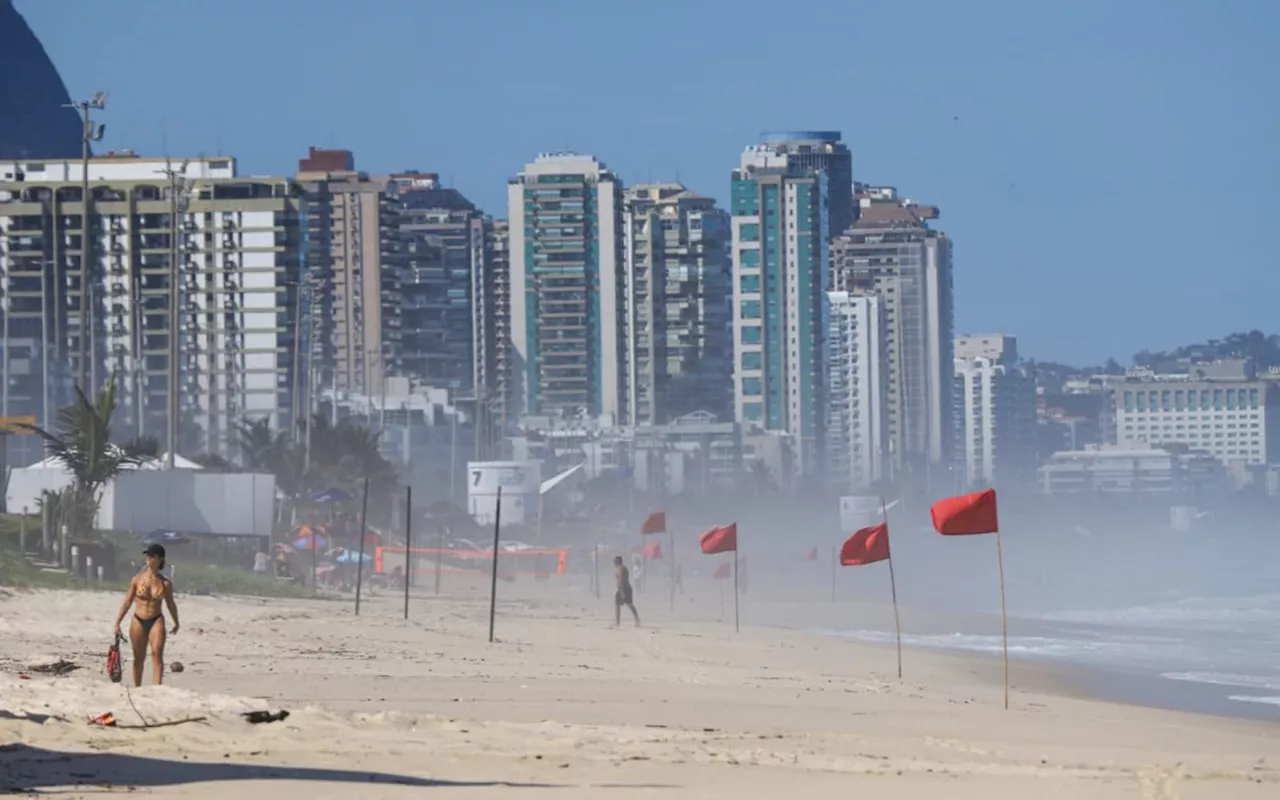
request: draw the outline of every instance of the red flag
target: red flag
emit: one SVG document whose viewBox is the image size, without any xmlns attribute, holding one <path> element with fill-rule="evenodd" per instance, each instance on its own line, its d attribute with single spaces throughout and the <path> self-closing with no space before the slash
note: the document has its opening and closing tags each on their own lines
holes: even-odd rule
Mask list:
<svg viewBox="0 0 1280 800">
<path fill-rule="evenodd" d="M 731 565 L 728 561 L 719 565 L 713 573 L 713 578 L 717 580 L 725 580 L 731 578 Z"/>
<path fill-rule="evenodd" d="M 998 530 L 997 505 L 995 489 L 988 489 L 982 492 L 946 498 L 932 505 L 931 514 L 934 527 L 941 535 L 972 535 L 994 533 Z"/>
<path fill-rule="evenodd" d="M 654 511 L 649 514 L 643 523 L 640 531 L 642 535 L 662 533 L 666 532 L 666 523 L 665 512 L 661 511 Z"/>
<path fill-rule="evenodd" d="M 736 522 L 728 525 L 714 528 L 703 534 L 700 540 L 701 549 L 704 554 L 714 554 L 737 551 L 737 531 Z"/>
<path fill-rule="evenodd" d="M 635 551 L 641 554 L 645 561 L 649 561 L 658 560 L 662 558 L 661 542 L 654 542 L 642 545 L 636 548 Z"/>
<path fill-rule="evenodd" d="M 840 565 L 845 566 L 865 565 L 889 559 L 890 555 L 887 523 L 881 523 L 876 525 L 863 528 L 855 532 L 843 545 L 840 552 Z"/>
<path fill-rule="evenodd" d="M 818 558 L 818 550 L 815 546 L 806 556 L 805 560 L 810 561 L 816 561 Z"/>
</svg>

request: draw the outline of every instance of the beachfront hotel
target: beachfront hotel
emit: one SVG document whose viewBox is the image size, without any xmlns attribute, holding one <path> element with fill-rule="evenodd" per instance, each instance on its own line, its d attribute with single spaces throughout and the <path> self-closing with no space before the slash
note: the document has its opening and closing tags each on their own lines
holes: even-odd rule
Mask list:
<svg viewBox="0 0 1280 800">
<path fill-rule="evenodd" d="M 594 156 L 565 152 L 541 154 L 508 185 L 510 284 L 510 321 L 515 358 L 524 369 L 523 414 L 620 419 L 627 416 L 620 318 L 626 303 L 621 271 L 623 256 L 621 216 L 623 183 Z"/>
<path fill-rule="evenodd" d="M 1250 361 L 1234 359 L 1190 367 L 1187 375 L 1163 376 L 1133 371 L 1114 390 L 1117 440 L 1120 445 L 1182 445 L 1209 453 L 1225 464 L 1249 467 L 1280 463 L 1280 387 L 1273 381 L 1258 379 Z"/>
<path fill-rule="evenodd" d="M 822 468 L 821 450 L 825 439 L 825 369 L 823 345 L 826 325 L 828 238 L 827 177 L 824 171 L 793 163 L 788 156 L 765 144 L 746 148 L 731 183 L 735 419 L 742 424 L 785 436 L 789 444 L 794 476 L 818 474 Z"/>
</svg>

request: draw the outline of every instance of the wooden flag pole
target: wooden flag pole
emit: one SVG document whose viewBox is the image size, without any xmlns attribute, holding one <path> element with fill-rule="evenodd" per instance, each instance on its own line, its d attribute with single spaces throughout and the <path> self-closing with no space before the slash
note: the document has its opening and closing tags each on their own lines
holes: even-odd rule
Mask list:
<svg viewBox="0 0 1280 800">
<path fill-rule="evenodd" d="M 674 539 L 673 534 L 668 527 L 667 532 L 668 536 L 669 552 L 668 556 L 669 564 L 669 594 L 670 608 L 674 613 L 676 588 L 676 567 L 675 562 Z"/>
<path fill-rule="evenodd" d="M 739 599 L 739 580 L 738 576 L 739 570 L 739 555 L 736 541 L 734 551 L 734 566 L 733 570 L 734 588 L 735 632 L 740 632 Z"/>
<path fill-rule="evenodd" d="M 902 641 L 896 590 L 896 581 L 893 563 L 891 543 L 892 536 L 886 536 L 886 547 L 888 554 L 888 562 L 891 585 L 891 594 L 895 624 L 898 676 L 901 681 L 903 676 L 902 665 Z M 888 528 L 887 507 L 882 495 L 882 517 L 887 533 Z"/>
<path fill-rule="evenodd" d="M 1002 620 L 1002 639 L 1003 661 L 1004 691 L 1004 709 L 1009 710 L 1009 668 L 1007 622 L 1005 587 L 1001 541 L 998 528 L 994 531 L 995 535 L 1000 586 L 1000 596 Z"/>
<path fill-rule="evenodd" d="M 437 545 L 434 569 L 434 594 L 439 596 L 441 587 L 442 561 L 443 551 L 445 547 L 445 527 L 443 523 L 437 523 Z"/>
<path fill-rule="evenodd" d="M 411 537 L 412 533 L 411 514 L 412 505 L 411 500 L 412 486 L 406 486 L 405 524 L 406 528 L 404 586 L 404 619 L 409 620 L 409 596 L 411 565 Z"/>
<path fill-rule="evenodd" d="M 497 490 L 497 497 L 495 511 L 491 580 L 491 590 L 489 620 L 489 642 L 494 643 L 494 637 L 496 610 L 496 591 L 498 572 L 498 567 L 500 536 L 500 521 L 502 488 L 500 485 Z"/>
<path fill-rule="evenodd" d="M 837 568 L 839 560 L 838 553 L 838 548 L 833 547 L 832 552 L 831 581 L 831 602 L 836 602 L 836 580 Z"/>
<path fill-rule="evenodd" d="M 365 545 L 367 526 L 367 511 L 369 487 L 369 478 L 364 479 L 362 506 L 359 531 L 360 541 L 357 570 L 357 579 L 355 599 L 355 615 L 358 616 L 360 612 L 360 606 Z M 313 548 L 315 543 L 313 538 Z"/>
</svg>

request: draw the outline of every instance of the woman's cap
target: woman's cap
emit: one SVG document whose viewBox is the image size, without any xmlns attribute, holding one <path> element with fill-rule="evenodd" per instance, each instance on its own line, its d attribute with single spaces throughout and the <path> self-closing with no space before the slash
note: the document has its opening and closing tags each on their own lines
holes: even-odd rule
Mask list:
<svg viewBox="0 0 1280 800">
<path fill-rule="evenodd" d="M 150 544 L 143 552 L 143 556 L 155 556 L 161 558 L 165 558 L 166 554 L 165 548 L 158 544 Z"/>
</svg>

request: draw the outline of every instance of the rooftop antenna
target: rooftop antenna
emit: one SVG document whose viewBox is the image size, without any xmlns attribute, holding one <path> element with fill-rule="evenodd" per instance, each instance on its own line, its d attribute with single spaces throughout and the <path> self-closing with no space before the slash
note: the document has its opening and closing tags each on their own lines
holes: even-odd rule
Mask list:
<svg viewBox="0 0 1280 800">
<path fill-rule="evenodd" d="M 169 291 L 167 403 L 167 468 L 171 470 L 175 468 L 178 435 L 179 391 L 179 327 L 180 295 L 179 242 L 180 228 L 179 217 L 185 213 L 193 185 L 185 176 L 190 162 L 186 161 L 176 170 L 167 157 L 166 168 L 160 171 L 169 181 L 170 216 Z"/>
</svg>

